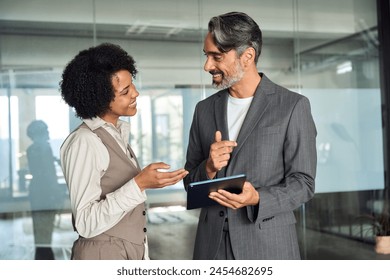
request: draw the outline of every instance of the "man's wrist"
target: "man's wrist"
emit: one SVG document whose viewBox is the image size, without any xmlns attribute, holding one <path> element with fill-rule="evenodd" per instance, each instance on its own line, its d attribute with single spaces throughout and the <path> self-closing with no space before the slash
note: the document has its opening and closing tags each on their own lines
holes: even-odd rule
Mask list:
<svg viewBox="0 0 390 280">
<path fill-rule="evenodd" d="M 218 170 L 217 170 L 214 168 L 210 167 L 211 164 L 210 163 L 209 158 L 206 163 L 205 168 L 206 174 L 209 179 L 213 179 L 215 177 Z"/>
<path fill-rule="evenodd" d="M 254 206 L 258 206 L 260 202 L 260 196 L 258 192 L 256 191 L 254 192 L 255 194 L 253 198 L 252 204 L 250 205 Z"/>
</svg>

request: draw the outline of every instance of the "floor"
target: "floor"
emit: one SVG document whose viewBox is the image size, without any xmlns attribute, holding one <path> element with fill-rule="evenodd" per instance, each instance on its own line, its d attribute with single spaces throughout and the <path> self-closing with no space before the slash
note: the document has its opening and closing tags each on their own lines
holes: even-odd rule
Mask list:
<svg viewBox="0 0 390 280">
<path fill-rule="evenodd" d="M 193 243 L 195 238 L 198 210 L 193 210 L 187 211 L 184 207 L 178 206 L 173 206 L 169 207 L 158 207 L 149 209 L 148 224 L 148 234 L 150 258 L 157 260 L 190 260 L 192 256 Z M 369 244 L 344 238 L 336 235 L 323 233 L 307 230 L 304 232 L 298 231 L 300 236 L 305 238 L 306 242 L 301 244 L 302 254 L 302 258 L 306 259 L 323 260 L 333 259 L 340 260 L 348 259 L 353 260 L 390 260 L 390 255 L 380 255 L 375 253 L 373 244 Z M 26 260 L 33 259 L 34 254 L 34 250 L 31 219 L 28 214 L 20 214 L 9 219 L 0 218 L 0 260 Z M 53 234 L 53 239 L 52 246 L 56 259 L 69 259 L 71 246 L 76 236 L 72 229 L 71 222 L 71 218 L 69 213 L 64 213 L 57 216 L 55 230 Z"/>
<path fill-rule="evenodd" d="M 148 234 L 150 257 L 152 259 L 192 259 L 192 251 L 196 228 L 198 214 L 196 210 L 186 211 L 184 207 L 179 207 L 158 207 L 149 210 L 148 223 Z M 32 228 L 32 222 L 31 217 L 27 214 L 20 214 L 16 217 L 5 219 L 0 219 L 0 260 L 33 260 L 35 251 Z M 71 224 L 71 216 L 68 212 L 56 216 L 55 227 L 52 237 L 52 248 L 56 259 L 62 260 L 70 258 L 70 254 L 73 241 L 77 238 L 77 234 L 73 230 Z M 173 240 L 177 246 L 172 246 Z"/>
</svg>

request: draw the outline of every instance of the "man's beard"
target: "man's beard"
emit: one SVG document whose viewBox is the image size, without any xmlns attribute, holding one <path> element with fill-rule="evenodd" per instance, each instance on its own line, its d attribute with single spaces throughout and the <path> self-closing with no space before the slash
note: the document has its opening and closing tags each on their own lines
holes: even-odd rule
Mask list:
<svg viewBox="0 0 390 280">
<path fill-rule="evenodd" d="M 237 61 L 235 67 L 235 73 L 232 75 L 228 77 L 225 77 L 224 73 L 220 72 L 220 73 L 222 76 L 222 81 L 219 83 L 218 83 L 213 80 L 212 84 L 214 88 L 222 90 L 222 89 L 226 89 L 229 88 L 239 81 L 241 80 L 244 75 L 244 72 L 241 67 L 239 63 L 239 61 Z"/>
</svg>

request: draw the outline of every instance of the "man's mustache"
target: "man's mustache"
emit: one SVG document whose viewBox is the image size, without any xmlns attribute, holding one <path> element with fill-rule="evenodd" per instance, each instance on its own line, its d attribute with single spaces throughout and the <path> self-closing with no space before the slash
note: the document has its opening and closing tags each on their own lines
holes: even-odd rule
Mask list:
<svg viewBox="0 0 390 280">
<path fill-rule="evenodd" d="M 208 72 L 212 75 L 216 75 L 219 74 L 223 75 L 223 72 L 219 71 L 210 71 Z"/>
</svg>

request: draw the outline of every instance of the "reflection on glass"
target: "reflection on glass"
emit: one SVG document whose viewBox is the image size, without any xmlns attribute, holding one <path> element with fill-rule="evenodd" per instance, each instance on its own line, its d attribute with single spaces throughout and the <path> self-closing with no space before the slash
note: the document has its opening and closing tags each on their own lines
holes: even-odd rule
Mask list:
<svg viewBox="0 0 390 280">
<path fill-rule="evenodd" d="M 49 260 L 54 259 L 54 254 L 51 248 L 52 236 L 55 217 L 57 212 L 62 209 L 65 193 L 58 183 L 55 165 L 59 160 L 53 156 L 52 148 L 49 143 L 49 133 L 47 124 L 40 120 L 35 120 L 30 123 L 27 128 L 27 135 L 33 142 L 27 149 L 27 154 L 29 174 L 31 179 L 28 187 L 28 191 L 32 217 L 35 248 L 35 260 Z"/>
</svg>

